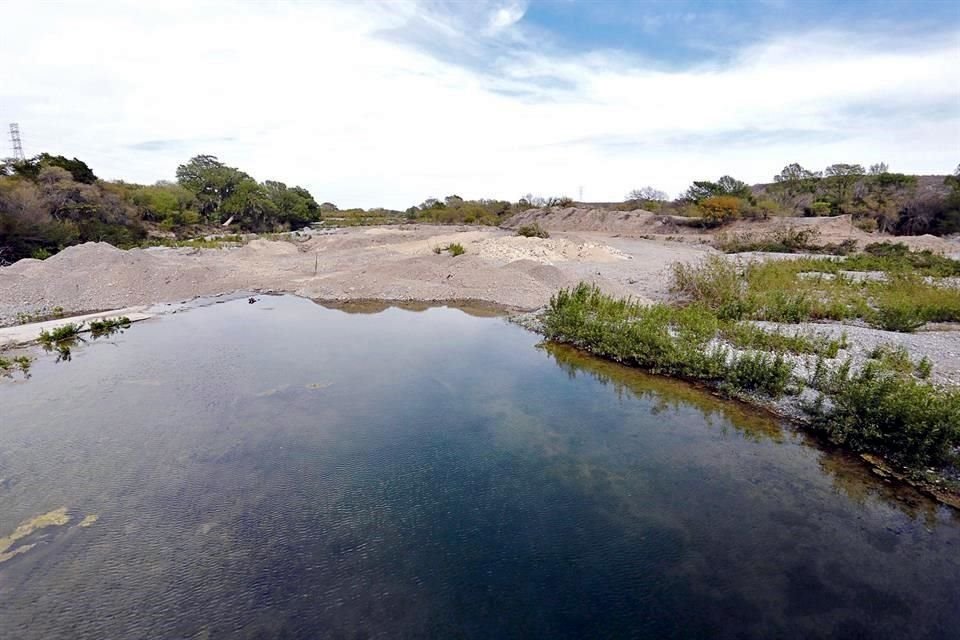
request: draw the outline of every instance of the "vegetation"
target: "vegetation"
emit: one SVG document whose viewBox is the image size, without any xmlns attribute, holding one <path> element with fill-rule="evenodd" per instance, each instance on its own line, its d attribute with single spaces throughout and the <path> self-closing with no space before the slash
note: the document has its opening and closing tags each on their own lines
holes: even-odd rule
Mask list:
<svg viewBox="0 0 960 640">
<path fill-rule="evenodd" d="M 17 324 L 29 324 L 54 319 L 62 318 L 64 314 L 64 309 L 58 305 L 49 310 L 44 308 L 37 311 L 29 312 L 20 312 L 16 314 L 16 320 Z"/>
<path fill-rule="evenodd" d="M 295 228 L 320 220 L 321 208 L 306 189 L 272 181 L 258 183 L 246 173 L 224 164 L 212 156 L 197 156 L 177 169 L 177 183 L 159 182 L 151 186 L 99 180 L 86 164 L 79 160 L 41 154 L 25 162 L 0 165 L 0 265 L 26 257 L 45 258 L 70 245 L 90 241 L 105 241 L 120 247 L 133 247 L 147 242 L 148 235 L 169 238 L 187 234 L 207 234 L 220 230 L 226 221 L 233 230 L 256 232 Z"/>
<path fill-rule="evenodd" d="M 889 358 L 870 359 L 860 370 L 854 370 L 849 361 L 834 369 L 820 365 L 812 383 L 823 395 L 807 407 L 813 427 L 827 434 L 831 440 L 857 451 L 877 453 L 909 468 L 915 469 L 956 461 L 956 448 L 960 443 L 960 390 L 940 388 L 904 370 L 899 354 L 892 364 Z M 929 367 L 918 364 L 910 367 L 922 375 Z"/>
<path fill-rule="evenodd" d="M 639 367 L 654 373 L 721 384 L 739 391 L 760 391 L 775 397 L 784 394 L 789 381 L 791 368 L 781 353 L 771 354 L 759 351 L 738 352 L 715 342 L 720 330 L 720 319 L 705 307 L 693 306 L 681 308 L 664 305 L 645 306 L 629 300 L 615 299 L 602 293 L 596 286 L 582 283 L 572 290 L 562 290 L 552 297 L 543 323 L 547 339 L 567 343 L 625 364 Z"/>
<path fill-rule="evenodd" d="M 384 208 L 339 210 L 332 202 L 318 203 L 306 189 L 271 180 L 260 181 L 210 155 L 198 155 L 176 168 L 176 182 L 162 181 L 149 185 L 102 181 L 84 161 L 44 153 L 24 162 L 0 163 L 0 266 L 27 257 L 45 259 L 67 246 L 89 241 L 105 241 L 122 248 L 161 243 L 173 243 L 223 232 L 226 225 L 231 233 L 285 231 L 322 221 L 331 226 L 353 226 L 421 221 L 439 224 L 499 225 L 510 215 L 531 208 L 569 207 L 575 203 L 565 195 L 547 198 L 527 194 L 515 203 L 493 199 L 466 200 L 456 195 L 429 199 L 403 212 Z M 811 171 L 795 163 L 785 166 L 771 184 L 752 187 L 731 176 L 694 181 L 681 198 L 669 203 L 664 192 L 649 186 L 630 191 L 621 207 L 645 209 L 689 218 L 691 226 L 719 227 L 739 219 L 764 219 L 778 215 L 824 215 L 851 214 L 857 227 L 901 234 L 960 232 L 960 168 L 931 186 L 928 178 L 890 172 L 886 165 L 833 164 L 822 171 Z M 818 248 L 825 253 L 847 253 L 851 247 L 841 245 Z"/>
<path fill-rule="evenodd" d="M 41 331 L 39 338 L 41 344 L 48 346 L 70 341 L 76 339 L 83 329 L 83 323 L 70 323 L 57 327 L 49 331 L 45 329 Z"/>
<path fill-rule="evenodd" d="M 561 291 L 552 298 L 542 321 L 547 339 L 572 345 L 608 359 L 657 373 L 697 381 L 704 381 L 730 393 L 758 392 L 774 398 L 808 385 L 818 392 L 817 400 L 802 405 L 814 428 L 853 450 L 876 453 L 917 472 L 927 466 L 956 462 L 956 449 L 960 442 L 960 389 L 945 390 L 929 382 L 930 361 L 913 362 L 902 348 L 887 346 L 876 349 L 864 366 L 856 370 L 849 360 L 831 368 L 826 360 L 837 357 L 844 343 L 815 336 L 763 335 L 760 329 L 744 323 L 731 323 L 700 303 L 678 308 L 660 304 L 648 306 L 605 295 L 595 286 L 582 283 L 574 289 Z M 798 375 L 790 353 L 816 354 L 817 358 L 814 374 L 808 378 Z"/>
<path fill-rule="evenodd" d="M 443 199 L 429 198 L 419 205 L 408 208 L 405 213 L 407 220 L 427 222 L 435 224 L 475 224 L 495 226 L 519 209 L 508 201 L 496 200 L 466 200 L 456 195 L 450 195 Z"/>
<path fill-rule="evenodd" d="M 90 321 L 89 326 L 91 334 L 95 338 L 112 334 L 122 329 L 129 328 L 131 321 L 127 316 L 113 318 L 104 318 L 100 320 L 94 320 Z"/>
<path fill-rule="evenodd" d="M 735 253 L 756 251 L 761 252 L 794 253 L 802 252 L 807 253 L 819 253 L 835 255 L 848 255 L 856 250 L 856 242 L 852 240 L 846 240 L 840 243 L 820 244 L 816 242 L 820 232 L 813 228 L 801 229 L 793 227 L 788 227 L 783 229 L 779 229 L 768 235 L 759 237 L 752 234 L 719 234 L 714 243 L 715 247 L 727 253 Z"/>
<path fill-rule="evenodd" d="M 466 252 L 464 247 L 459 243 L 450 243 L 445 249 L 454 257 L 462 255 Z"/>
<path fill-rule="evenodd" d="M 940 285 L 921 276 L 952 275 L 960 263 L 945 258 L 928 256 L 922 252 L 913 254 L 875 256 L 870 254 L 843 259 L 809 258 L 752 263 L 740 266 L 719 256 L 712 256 L 698 265 L 674 264 L 673 290 L 710 309 L 721 318 L 731 320 L 764 320 L 793 323 L 811 320 L 838 320 L 861 319 L 878 328 L 894 331 L 912 331 L 929 321 L 960 321 L 960 290 Z M 855 278 L 850 271 L 881 271 L 881 279 Z"/>
<path fill-rule="evenodd" d="M 522 225 L 516 230 L 516 235 L 524 237 L 535 237 L 544 239 L 549 238 L 549 233 L 536 222 L 530 225 Z"/>
<path fill-rule="evenodd" d="M 0 356 L 0 376 L 10 377 L 14 371 L 19 370 L 25 376 L 29 376 L 29 370 L 33 360 L 27 356 L 18 356 L 11 358 Z"/>
</svg>

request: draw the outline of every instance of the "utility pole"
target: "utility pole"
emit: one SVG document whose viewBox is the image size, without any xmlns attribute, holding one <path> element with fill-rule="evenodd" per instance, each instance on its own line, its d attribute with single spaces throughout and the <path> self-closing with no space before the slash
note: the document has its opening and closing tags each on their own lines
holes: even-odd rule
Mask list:
<svg viewBox="0 0 960 640">
<path fill-rule="evenodd" d="M 26 159 L 22 147 L 18 123 L 10 123 L 9 127 L 14 161 L 20 163 L 25 162 Z"/>
</svg>

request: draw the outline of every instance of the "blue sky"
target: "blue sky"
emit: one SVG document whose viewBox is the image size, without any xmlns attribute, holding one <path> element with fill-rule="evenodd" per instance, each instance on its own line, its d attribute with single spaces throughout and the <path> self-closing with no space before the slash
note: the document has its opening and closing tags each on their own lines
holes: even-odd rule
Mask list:
<svg viewBox="0 0 960 640">
<path fill-rule="evenodd" d="M 2 9 L 7 27 L 0 45 L 0 122 L 20 122 L 27 154 L 45 151 L 84 158 L 101 176 L 145 182 L 171 178 L 177 165 L 196 153 L 211 153 L 261 179 L 276 179 L 310 188 L 318 198 L 347 206 L 405 207 L 432 196 L 517 198 L 526 194 L 583 196 L 596 200 L 616 200 L 633 188 L 650 185 L 677 195 L 692 180 L 730 174 L 749 182 L 767 181 L 787 163 L 798 162 L 817 169 L 834 162 L 886 162 L 896 171 L 945 174 L 960 160 L 960 2 L 838 2 L 770 0 L 752 2 L 512 0 L 441 1 L 421 0 L 251 3 L 148 1 L 142 2 L 8 3 Z"/>
<path fill-rule="evenodd" d="M 865 0 L 846 2 L 839 0 L 758 0 L 737 2 L 668 0 L 575 2 L 562 0 L 535 0 L 527 5 L 523 20 L 529 26 L 554 35 L 556 45 L 571 50 L 594 49 L 620 49 L 638 54 L 657 64 L 673 67 L 710 62 L 723 63 L 741 47 L 781 35 L 821 29 L 843 30 L 852 33 L 883 33 L 899 37 L 921 37 L 931 31 L 955 30 L 960 22 L 960 3 L 948 1 L 897 1 Z"/>
</svg>

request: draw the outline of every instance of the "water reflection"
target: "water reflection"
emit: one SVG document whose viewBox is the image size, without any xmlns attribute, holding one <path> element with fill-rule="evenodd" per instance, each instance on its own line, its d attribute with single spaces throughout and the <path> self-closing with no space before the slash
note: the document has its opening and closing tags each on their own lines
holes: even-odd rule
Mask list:
<svg viewBox="0 0 960 640">
<path fill-rule="evenodd" d="M 0 553 L 11 554 L 0 566 L 0 637 L 499 637 L 707 637 L 948 636 L 960 622 L 953 600 L 958 590 L 960 529 L 952 515 L 927 501 L 907 502 L 862 468 L 825 452 L 765 416 L 684 385 L 644 375 L 561 348 L 536 349 L 538 337 L 500 319 L 476 317 L 448 308 L 352 315 L 282 295 L 263 305 L 240 299 L 159 318 L 115 338 L 116 349 L 94 340 L 75 351 L 71 367 L 38 357 L 33 381 L 0 387 Z"/>
<path fill-rule="evenodd" d="M 377 314 L 392 308 L 400 309 L 413 312 L 423 312 L 429 309 L 441 307 L 456 309 L 470 316 L 481 318 L 504 317 L 508 314 L 508 310 L 502 306 L 484 302 L 467 300 L 461 301 L 447 301 L 442 303 L 417 301 L 350 300 L 346 301 L 314 300 L 315 303 L 325 308 L 337 310 L 350 314 L 361 314 L 366 315 Z"/>
<path fill-rule="evenodd" d="M 835 489 L 861 506 L 875 499 L 894 506 L 911 518 L 921 520 L 928 526 L 935 526 L 939 518 L 957 519 L 959 514 L 905 483 L 877 476 L 868 464 L 854 455 L 840 450 L 804 433 L 797 433 L 768 414 L 737 402 L 715 398 L 709 392 L 683 382 L 646 374 L 641 371 L 593 357 L 567 345 L 543 343 L 537 346 L 546 352 L 557 365 L 573 379 L 579 374 L 587 374 L 605 386 L 610 384 L 621 399 L 625 394 L 652 402 L 651 413 L 656 415 L 665 410 L 677 410 L 682 407 L 695 407 L 706 423 L 723 429 L 732 427 L 745 437 L 754 441 L 769 440 L 781 443 L 788 435 L 818 450 L 818 466 L 832 479 Z"/>
</svg>

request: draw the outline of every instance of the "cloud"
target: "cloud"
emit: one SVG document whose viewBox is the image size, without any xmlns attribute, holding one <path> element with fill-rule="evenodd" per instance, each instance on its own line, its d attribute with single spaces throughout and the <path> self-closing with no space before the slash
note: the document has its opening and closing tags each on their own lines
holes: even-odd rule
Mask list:
<svg viewBox="0 0 960 640">
<path fill-rule="evenodd" d="M 211 153 L 261 179 L 276 179 L 310 188 L 318 198 L 342 205 L 405 207 L 431 196 L 518 198 L 523 193 L 575 194 L 581 185 L 587 198 L 610 201 L 639 185 L 652 184 L 676 195 L 692 180 L 730 174 L 748 181 L 766 180 L 794 160 L 818 168 L 833 162 L 888 162 L 895 171 L 946 172 L 955 166 L 960 134 L 960 69 L 956 64 L 958 33 L 939 32 L 892 47 L 891 34 L 817 30 L 778 36 L 735 51 L 726 59 L 668 69 L 630 51 L 559 49 L 554 36 L 507 15 L 497 36 L 487 31 L 504 4 L 331 3 L 215 4 L 9 5 L 3 10 L 9 25 L 0 47 L 0 122 L 20 121 L 27 154 L 45 151 L 83 158 L 102 176 L 149 182 L 172 177 L 176 166 L 196 153 Z"/>
<path fill-rule="evenodd" d="M 494 10 L 489 19 L 488 24 L 488 33 L 492 34 L 496 34 L 505 29 L 512 26 L 520 21 L 524 15 L 527 8 L 523 5 L 515 2 L 500 7 Z"/>
</svg>

